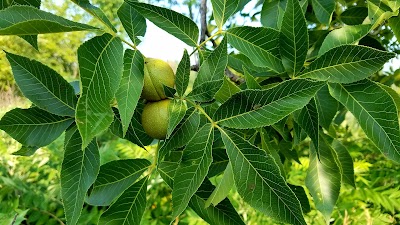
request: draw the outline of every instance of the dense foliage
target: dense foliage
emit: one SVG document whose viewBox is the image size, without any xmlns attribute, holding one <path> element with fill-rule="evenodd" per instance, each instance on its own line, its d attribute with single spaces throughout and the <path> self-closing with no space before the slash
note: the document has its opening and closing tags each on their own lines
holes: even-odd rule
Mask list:
<svg viewBox="0 0 400 225">
<path fill-rule="evenodd" d="M 64 212 L 46 213 L 53 216 L 64 213 L 67 224 L 82 223 L 82 218 L 88 218 L 85 223 L 98 218 L 90 209 L 101 210 L 98 224 L 140 224 L 142 218 L 149 218 L 148 202 L 154 201 L 154 191 L 151 187 L 163 182 L 173 190 L 164 192 L 173 209 L 163 222 L 180 221 L 182 213 L 190 214 L 192 210 L 205 221 L 211 224 L 244 224 L 247 218 L 238 208 L 241 200 L 258 211 L 253 219 L 257 220 L 259 212 L 269 217 L 265 220 L 294 224 L 304 224 L 326 220 L 339 224 L 348 222 L 347 212 L 351 209 L 362 209 L 383 215 L 393 223 L 399 222 L 400 206 L 392 199 L 399 199 L 397 175 L 393 180 L 372 172 L 374 184 L 363 181 L 356 166 L 372 167 L 352 148 L 361 147 L 354 138 L 355 133 L 340 126 L 347 112 L 352 114 L 366 136 L 363 148 L 374 151 L 375 163 L 378 151 L 393 162 L 378 167 L 398 167 L 400 161 L 399 94 L 390 86 L 399 81 L 396 75 L 385 77 L 379 72 L 387 61 L 396 56 L 399 47 L 392 39 L 400 36 L 399 1 L 335 1 L 331 0 L 295 1 L 264 1 L 257 12 L 263 27 L 240 26 L 230 19 L 250 1 L 211 0 L 213 12 L 208 29 L 204 34 L 192 19 L 172 10 L 131 0 L 126 0 L 116 12 L 121 24 L 116 27 L 102 10 L 85 0 L 72 1 L 99 21 L 101 25 L 76 22 L 39 9 L 40 1 L 2 2 L 0 14 L 0 35 L 17 35 L 37 49 L 37 35 L 73 31 L 90 31 L 77 51 L 79 82 L 67 80 L 53 69 L 37 60 L 5 51 L 16 83 L 24 96 L 34 104 L 29 108 L 18 108 L 8 111 L 0 121 L 0 128 L 23 145 L 14 155 L 32 156 L 41 147 L 63 142 L 63 158 L 60 175 L 62 202 L 46 200 L 43 204 L 63 204 Z M 146 32 L 147 19 L 193 48 L 192 52 L 184 51 L 176 72 L 175 88 L 163 88 L 170 99 L 167 140 L 155 142 L 144 131 L 140 121 L 145 102 L 140 96 L 143 87 L 145 58 L 136 47 Z M 146 158 L 136 154 L 104 161 L 101 148 L 106 139 L 115 139 L 116 135 L 143 148 L 157 142 L 153 151 Z M 362 199 L 370 195 L 380 207 L 367 207 L 351 200 Z M 191 77 L 191 55 L 200 57 L 197 76 Z M 21 219 L 28 211 L 19 210 L 17 216 L 11 220 Z M 125 29 L 130 41 L 118 32 L 120 25 Z M 389 194 L 376 197 L 377 190 L 389 190 Z M 5 176 L 8 186 L 12 187 L 16 183 Z M 232 189 L 238 196 L 226 198 Z M 305 216 L 314 207 L 321 213 L 321 217 L 314 211 Z M 27 204 L 42 214 L 48 212 Z M 210 36 L 199 43 L 198 38 Z M 337 202 L 339 207 L 332 215 Z M 358 159 L 355 165 L 352 156 Z M 114 136 L 104 134 L 110 131 Z"/>
</svg>

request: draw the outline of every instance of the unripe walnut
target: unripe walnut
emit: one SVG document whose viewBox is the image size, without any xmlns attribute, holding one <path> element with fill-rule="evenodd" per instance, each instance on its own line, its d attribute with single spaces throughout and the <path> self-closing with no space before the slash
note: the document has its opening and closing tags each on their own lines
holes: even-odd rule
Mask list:
<svg viewBox="0 0 400 225">
<path fill-rule="evenodd" d="M 173 71 L 169 64 L 162 60 L 158 59 L 150 58 L 145 58 L 144 75 L 144 86 L 142 92 L 142 98 L 143 98 L 149 101 L 159 101 L 167 98 L 166 94 L 165 94 L 163 85 L 167 86 L 174 89 L 175 81 L 175 76 Z"/>
</svg>

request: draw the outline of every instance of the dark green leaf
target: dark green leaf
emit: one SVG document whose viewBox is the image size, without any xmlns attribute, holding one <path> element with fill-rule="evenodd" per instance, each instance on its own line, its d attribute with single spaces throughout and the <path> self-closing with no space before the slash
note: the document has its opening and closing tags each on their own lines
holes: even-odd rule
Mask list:
<svg viewBox="0 0 400 225">
<path fill-rule="evenodd" d="M 240 91 L 240 88 L 235 84 L 227 77 L 225 75 L 224 79 L 223 84 L 216 94 L 215 95 L 215 99 L 221 103 L 222 103 L 229 99 L 231 96 Z"/>
<path fill-rule="evenodd" d="M 251 144 L 238 135 L 227 130 L 220 130 L 232 167 L 236 186 L 239 193 L 243 198 L 247 202 L 253 207 L 281 222 L 296 224 L 306 224 L 303 217 L 300 203 L 285 181 L 281 174 L 280 170 L 274 159 L 264 151 Z"/>
<path fill-rule="evenodd" d="M 4 115 L 0 121 L 0 129 L 4 130 L 7 133 L 16 140 L 27 147 L 40 147 L 45 146 L 51 143 L 65 131 L 72 123 L 74 121 L 73 118 L 58 116 L 47 112 L 41 109 L 34 107 L 36 108 L 22 109 L 17 108 L 8 112 Z"/>
<path fill-rule="evenodd" d="M 31 45 L 36 49 L 38 50 L 39 46 L 38 48 L 38 44 L 37 35 L 21 35 L 20 37 L 23 39 Z"/>
<path fill-rule="evenodd" d="M 73 2 L 89 13 L 93 16 L 101 21 L 110 29 L 115 32 L 117 32 L 117 31 L 111 23 L 109 19 L 107 17 L 102 10 L 90 4 L 89 0 L 70 0 Z"/>
<path fill-rule="evenodd" d="M 235 71 L 239 72 L 243 74 L 244 73 L 243 68 L 245 68 L 251 73 L 255 76 L 260 77 L 269 76 L 273 75 L 275 77 L 276 73 L 267 68 L 255 66 L 251 60 L 246 56 L 243 54 L 231 54 L 229 55 L 228 56 L 228 66 L 235 70 Z"/>
<path fill-rule="evenodd" d="M 47 111 L 57 115 L 66 116 L 74 116 L 77 99 L 75 95 L 73 87 L 56 72 L 50 68 L 37 61 L 9 53 L 6 54 L 7 58 L 12 68 L 14 78 L 22 93 L 37 106 Z"/>
<path fill-rule="evenodd" d="M 144 82 L 144 59 L 141 53 L 137 50 L 133 50 L 127 49 L 124 55 L 124 68 L 121 80 L 120 85 L 115 95 L 118 105 L 119 112 L 123 130 L 123 135 L 125 135 L 128 129 L 136 107 L 140 97 Z"/>
<path fill-rule="evenodd" d="M 205 207 L 209 207 L 212 203 L 213 206 L 217 205 L 227 197 L 231 189 L 234 185 L 233 171 L 230 163 L 228 163 L 222 178 L 215 189 L 207 200 L 205 204 Z"/>
<path fill-rule="evenodd" d="M 398 41 L 399 39 L 400 41 L 400 16 L 396 16 L 398 17 L 393 17 L 389 19 L 389 25 L 395 35 Z"/>
<path fill-rule="evenodd" d="M 126 159 L 124 160 L 117 160 L 109 162 L 105 164 L 100 167 L 100 171 L 94 184 L 90 195 L 87 199 L 86 202 L 92 205 L 103 206 L 110 205 L 114 199 L 120 195 L 140 177 L 144 171 L 146 171 L 151 164 L 148 160 L 144 159 Z"/>
<path fill-rule="evenodd" d="M 330 24 L 332 14 L 335 8 L 335 0 L 312 0 L 312 6 L 314 10 L 316 17 L 320 23 L 329 25 L 329 22 Z"/>
<path fill-rule="evenodd" d="M 307 213 L 311 211 L 311 210 L 308 197 L 303 187 L 302 186 L 298 186 L 290 184 L 287 184 L 294 193 L 298 199 L 300 201 L 303 212 L 303 213 Z"/>
<path fill-rule="evenodd" d="M 387 61 L 395 56 L 395 54 L 383 51 L 377 50 L 367 47 L 351 45 L 343 45 L 330 50 L 311 63 L 309 67 L 301 76 L 301 77 L 337 83 L 350 83 L 364 79 L 379 70 Z"/>
<path fill-rule="evenodd" d="M 303 108 L 324 84 L 323 82 L 315 82 L 303 79 L 295 79 L 280 83 L 280 84 L 270 89 L 262 90 L 244 90 L 234 95 L 228 100 L 220 106 L 214 116 L 218 124 L 229 127 L 242 129 L 255 128 L 271 125 L 281 120 L 291 113 L 299 109 Z"/>
<path fill-rule="evenodd" d="M 140 14 L 132 7 L 126 3 L 123 3 L 118 10 L 117 13 L 122 25 L 130 38 L 135 45 L 139 45 L 140 41 L 137 37 L 137 36 L 141 36 L 143 37 L 145 35 L 147 26 L 146 25 L 146 21 L 144 17 Z"/>
<path fill-rule="evenodd" d="M 342 143 L 335 139 L 332 143 L 332 147 L 336 154 L 338 159 L 338 164 L 339 164 L 342 177 L 342 183 L 346 183 L 355 187 L 354 172 L 353 160 L 350 154 L 346 148 Z"/>
<path fill-rule="evenodd" d="M 232 15 L 236 12 L 236 8 L 238 7 L 239 0 L 211 0 L 213 11 L 213 16 L 218 28 L 222 30 L 222 27 L 229 18 Z"/>
<path fill-rule="evenodd" d="M 85 148 L 95 136 L 107 129 L 113 120 L 113 112 L 110 105 L 119 86 L 122 74 L 123 64 L 123 47 L 120 40 L 108 34 L 96 37 L 86 42 L 79 47 L 78 52 L 78 60 L 80 68 L 80 75 L 82 88 L 80 97 L 78 101 L 76 112 L 76 120 L 78 128 L 82 137 L 82 148 Z"/>
<path fill-rule="evenodd" d="M 328 130 L 330 125 L 338 110 L 339 104 L 336 99 L 335 99 L 329 94 L 329 90 L 327 86 L 323 86 L 317 93 L 315 97 L 317 109 L 318 111 L 318 121 L 322 127 Z"/>
<path fill-rule="evenodd" d="M 187 107 L 185 102 L 181 100 L 177 99 L 173 99 L 169 105 L 168 110 L 169 116 L 167 132 L 167 137 L 168 139 L 176 127 L 184 117 L 187 110 Z"/>
<path fill-rule="evenodd" d="M 96 142 L 94 139 L 82 152 L 82 140 L 80 135 L 76 126 L 73 126 L 66 132 L 64 145 L 65 151 L 60 175 L 61 187 L 61 192 L 65 213 L 66 220 L 69 225 L 73 225 L 77 224 L 83 206 L 86 193 L 95 180 L 100 168 L 100 156 Z"/>
<path fill-rule="evenodd" d="M 157 26 L 178 38 L 182 41 L 191 46 L 197 46 L 197 42 L 199 34 L 199 31 L 197 26 L 192 20 L 185 16 L 179 13 L 172 10 L 144 3 L 140 3 L 135 0 L 124 0 L 131 6 L 146 18 L 152 22 Z"/>
<path fill-rule="evenodd" d="M 329 88 L 331 95 L 346 107 L 355 117 L 366 134 L 373 142 L 384 154 L 388 158 L 397 162 L 400 162 L 400 133 L 399 122 L 396 104 L 391 96 L 377 84 L 368 80 L 363 80 L 359 82 L 345 85 L 343 84 L 329 84 Z"/>
<path fill-rule="evenodd" d="M 264 1 L 263 6 L 261 12 L 261 17 L 260 21 L 261 23 L 264 27 L 268 27 L 279 30 L 281 26 L 285 9 L 286 9 L 287 0 L 279 0 L 275 1 Z"/>
<path fill-rule="evenodd" d="M 357 25 L 362 24 L 365 19 L 368 15 L 368 8 L 364 7 L 357 6 L 355 7 L 351 7 L 346 10 L 340 15 L 340 19 L 346 24 L 351 25 Z"/>
<path fill-rule="evenodd" d="M 262 89 L 260 85 L 248 71 L 244 68 L 243 69 L 246 82 L 246 85 L 248 89 L 258 89 L 258 90 Z"/>
<path fill-rule="evenodd" d="M 187 89 L 189 83 L 190 73 L 190 58 L 186 49 L 185 49 L 181 60 L 179 64 L 178 65 L 176 73 L 176 82 L 175 80 L 176 88 L 177 92 L 179 96 L 184 96 L 185 93 Z"/>
<path fill-rule="evenodd" d="M 21 5 L 15 5 L 0 11 L 0 35 L 32 35 L 48 33 L 68 32 L 72 31 L 93 30 L 98 28 L 87 25 L 67 20 L 63 18 L 41 10 L 31 6 Z"/>
<path fill-rule="evenodd" d="M 316 103 L 314 99 L 310 99 L 312 100 L 302 109 L 300 111 L 297 116 L 298 117 L 295 117 L 296 121 L 300 126 L 308 135 L 311 139 L 315 147 L 318 148 L 319 144 L 319 115 L 317 109 Z"/>
<path fill-rule="evenodd" d="M 25 156 L 30 156 L 34 154 L 39 147 L 33 146 L 23 146 L 17 151 L 12 153 L 12 155 Z"/>
</svg>

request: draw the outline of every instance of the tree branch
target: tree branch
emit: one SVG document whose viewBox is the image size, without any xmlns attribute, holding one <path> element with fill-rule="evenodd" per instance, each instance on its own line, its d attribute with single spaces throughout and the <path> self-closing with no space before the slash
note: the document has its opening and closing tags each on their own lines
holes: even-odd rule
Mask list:
<svg viewBox="0 0 400 225">
<path fill-rule="evenodd" d="M 207 18 L 206 20 L 207 12 L 207 1 L 205 0 L 201 0 L 200 9 L 200 20 L 201 26 L 200 39 L 199 43 L 201 43 L 205 41 L 205 39 L 207 31 Z"/>
</svg>

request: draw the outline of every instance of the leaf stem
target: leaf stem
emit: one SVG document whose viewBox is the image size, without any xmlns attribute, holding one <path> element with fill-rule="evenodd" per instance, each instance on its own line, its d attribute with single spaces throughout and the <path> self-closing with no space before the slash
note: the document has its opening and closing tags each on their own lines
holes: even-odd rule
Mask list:
<svg viewBox="0 0 400 225">
<path fill-rule="evenodd" d="M 199 104 L 197 104 L 194 102 L 188 99 L 184 99 L 191 104 L 202 114 L 209 120 L 213 127 L 219 128 L 219 127 L 215 121 L 211 118 Z"/>
<path fill-rule="evenodd" d="M 207 43 L 207 42 L 211 40 L 215 37 L 223 33 L 225 31 L 219 30 L 217 32 L 212 35 L 204 41 L 198 45 L 196 47 L 190 54 L 189 56 L 192 56 L 197 50 L 201 50 L 199 49 Z"/>
</svg>

